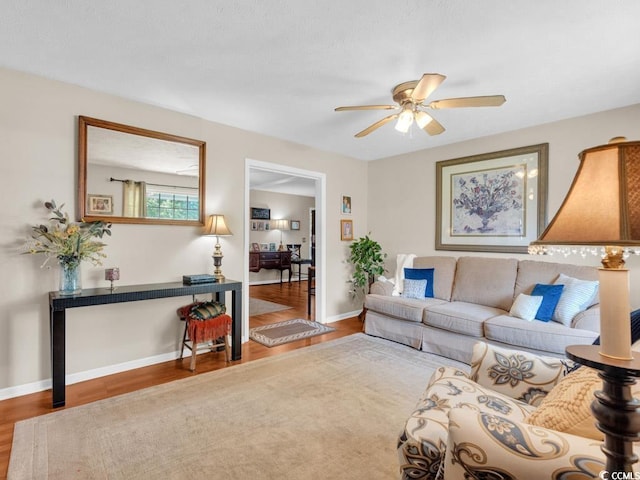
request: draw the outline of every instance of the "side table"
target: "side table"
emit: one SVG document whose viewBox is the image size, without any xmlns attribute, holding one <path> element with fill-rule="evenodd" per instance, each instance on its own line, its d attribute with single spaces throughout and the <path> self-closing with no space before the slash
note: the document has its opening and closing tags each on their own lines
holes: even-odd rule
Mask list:
<svg viewBox="0 0 640 480">
<path fill-rule="evenodd" d="M 601 448 L 606 457 L 606 469 L 609 473 L 616 472 L 632 472 L 632 465 L 638 461 L 638 456 L 633 453 L 633 442 L 640 441 L 640 402 L 631 395 L 631 387 L 635 382 L 635 378 L 640 377 L 640 355 L 634 354 L 633 360 L 618 360 L 604 356 L 599 353 L 600 345 L 573 345 L 566 348 L 567 357 L 574 361 L 586 366 L 599 370 L 599 375 L 603 381 L 603 390 L 598 390 L 595 394 L 596 398 L 590 406 L 597 421 L 597 426 L 604 434 L 604 443 Z"/>
</svg>

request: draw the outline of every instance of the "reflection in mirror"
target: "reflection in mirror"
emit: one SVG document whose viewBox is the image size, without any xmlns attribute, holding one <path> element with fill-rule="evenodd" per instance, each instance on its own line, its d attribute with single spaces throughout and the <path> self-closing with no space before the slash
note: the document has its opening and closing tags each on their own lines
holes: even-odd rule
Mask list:
<svg viewBox="0 0 640 480">
<path fill-rule="evenodd" d="M 116 223 L 173 224 L 178 225 L 204 225 L 205 142 L 163 133 L 91 118 L 79 116 L 79 201 L 80 217 L 86 221 L 100 220 Z"/>
</svg>

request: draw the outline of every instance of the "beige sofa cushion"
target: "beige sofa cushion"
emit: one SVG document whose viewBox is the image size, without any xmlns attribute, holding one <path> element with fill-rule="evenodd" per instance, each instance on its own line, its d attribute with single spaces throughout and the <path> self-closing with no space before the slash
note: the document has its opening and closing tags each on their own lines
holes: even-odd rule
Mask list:
<svg viewBox="0 0 640 480">
<path fill-rule="evenodd" d="M 518 268 L 518 261 L 514 259 L 488 258 L 478 257 L 462 257 L 458 259 L 452 300 L 483 305 L 509 311 L 514 299 L 514 289 Z"/>
<path fill-rule="evenodd" d="M 483 324 L 486 320 L 499 315 L 503 315 L 508 314 L 504 310 L 477 304 L 462 302 L 453 302 L 436 305 L 432 305 L 425 309 L 423 322 L 427 325 L 475 337 L 482 337 L 484 334 Z"/>
<path fill-rule="evenodd" d="M 423 311 L 425 306 L 443 303 L 445 302 L 442 300 L 431 298 L 413 299 L 411 298 L 386 296 L 375 294 L 370 294 L 365 297 L 365 307 L 370 310 L 408 321 L 419 322 L 423 321 Z"/>
<path fill-rule="evenodd" d="M 598 271 L 596 267 L 575 265 L 540 261 L 526 260 L 521 260 L 518 265 L 518 270 L 515 285 L 514 300 L 519 293 L 530 294 L 536 284 L 553 284 L 560 273 L 583 280 L 598 280 Z M 594 299 L 594 303 L 598 303 L 597 295 Z"/>
<path fill-rule="evenodd" d="M 487 339 L 516 347 L 520 347 L 551 352 L 558 354 L 564 354 L 566 347 L 575 344 L 591 344 L 599 334 L 596 332 L 568 327 L 556 322 L 545 322 L 534 320 L 530 322 L 502 314 L 487 320 L 484 325 L 484 334 Z"/>
</svg>

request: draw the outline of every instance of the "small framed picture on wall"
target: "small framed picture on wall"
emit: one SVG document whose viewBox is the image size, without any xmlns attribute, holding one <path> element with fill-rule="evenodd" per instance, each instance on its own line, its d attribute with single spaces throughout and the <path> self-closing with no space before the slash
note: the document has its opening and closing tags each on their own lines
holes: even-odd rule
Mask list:
<svg viewBox="0 0 640 480">
<path fill-rule="evenodd" d="M 351 196 L 346 195 L 342 195 L 341 209 L 341 213 L 344 214 L 351 214 L 352 212 L 352 203 Z"/>
<path fill-rule="evenodd" d="M 353 239 L 353 221 L 351 220 L 344 220 L 344 219 L 340 221 L 341 223 L 341 240 L 346 241 L 352 241 Z"/>
<path fill-rule="evenodd" d="M 290 223 L 290 229 L 293 230 L 300 230 L 300 221 L 296 220 L 291 220 Z"/>
</svg>

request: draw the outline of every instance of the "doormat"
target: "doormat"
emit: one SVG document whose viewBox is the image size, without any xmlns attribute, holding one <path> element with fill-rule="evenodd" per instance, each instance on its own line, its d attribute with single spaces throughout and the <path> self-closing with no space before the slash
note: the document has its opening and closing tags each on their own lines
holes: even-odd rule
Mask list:
<svg viewBox="0 0 640 480">
<path fill-rule="evenodd" d="M 334 331 L 336 329 L 320 323 L 303 319 L 293 319 L 254 328 L 251 329 L 249 335 L 251 339 L 268 347 L 280 345 Z"/>
</svg>

